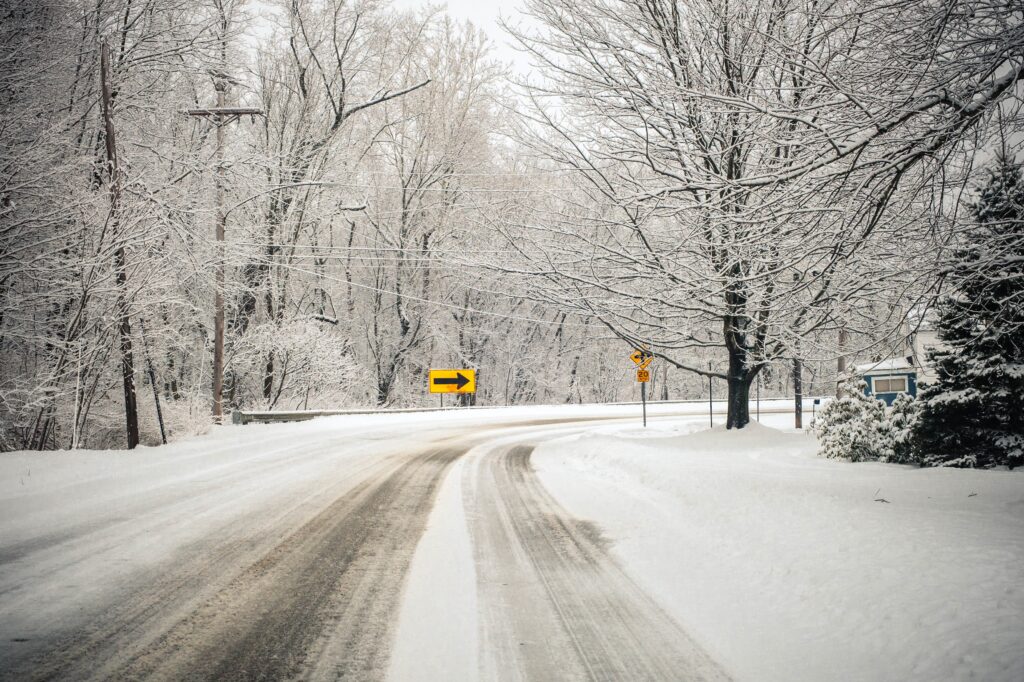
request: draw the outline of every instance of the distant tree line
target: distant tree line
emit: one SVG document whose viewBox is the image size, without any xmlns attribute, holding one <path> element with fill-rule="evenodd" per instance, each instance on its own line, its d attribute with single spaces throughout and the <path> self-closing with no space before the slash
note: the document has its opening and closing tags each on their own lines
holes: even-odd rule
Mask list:
<svg viewBox="0 0 1024 682">
<path fill-rule="evenodd" d="M 626 356 L 637 343 L 653 347 L 659 397 L 702 397 L 711 380 L 729 402 L 729 427 L 746 426 L 752 389 L 832 388 L 842 363 L 899 343 L 907 312 L 936 298 L 951 254 L 962 246 L 959 193 L 978 175 L 975 162 L 1001 131 L 1019 128 L 1017 103 L 1024 70 L 1024 17 L 999 2 L 895 0 L 837 3 L 812 0 L 527 0 L 533 27 L 508 27 L 534 66 L 527 77 L 511 77 L 479 30 L 436 9 L 400 11 L 383 2 L 340 0 L 9 0 L 0 17 L 0 449 L 106 447 L 198 433 L 211 424 L 217 310 L 224 311 L 223 402 L 227 410 L 428 404 L 424 376 L 429 367 L 477 367 L 481 402 L 489 405 L 633 399 L 636 391 Z M 200 115 L 218 104 L 256 112 L 239 118 Z"/>
</svg>

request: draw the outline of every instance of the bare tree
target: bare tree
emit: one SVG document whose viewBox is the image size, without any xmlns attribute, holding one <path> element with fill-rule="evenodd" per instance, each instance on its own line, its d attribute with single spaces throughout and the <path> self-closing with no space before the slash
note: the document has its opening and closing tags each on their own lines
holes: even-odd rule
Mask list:
<svg viewBox="0 0 1024 682">
<path fill-rule="evenodd" d="M 255 145 L 263 170 L 257 228 L 248 235 L 256 249 L 243 266 L 244 281 L 233 326 L 235 335 L 244 335 L 257 314 L 260 301 L 266 319 L 283 326 L 295 316 L 313 315 L 328 325 L 337 319 L 326 312 L 328 297 L 323 278 L 326 260 L 313 261 L 315 282 L 302 273 L 310 255 L 304 246 L 332 245 L 335 238 L 335 214 L 346 210 L 345 192 L 329 188 L 332 179 L 364 154 L 369 141 L 361 137 L 366 125 L 351 123 L 390 101 L 403 98 L 429 84 L 429 78 L 408 78 L 408 54 L 395 46 L 395 21 L 384 16 L 376 3 L 349 3 L 333 0 L 317 3 L 282 3 L 281 45 L 272 43 L 259 56 L 256 86 L 267 119 Z M 263 399 L 270 402 L 277 378 L 276 353 L 269 351 L 264 364 Z M 359 202 L 351 202 L 349 209 L 360 210 Z M 306 310 L 313 300 L 314 311 Z"/>
<path fill-rule="evenodd" d="M 855 3 L 784 0 L 765 4 L 743 0 L 658 1 L 608 0 L 530 0 L 529 11 L 544 27 L 535 32 L 512 30 L 543 70 L 545 79 L 528 88 L 535 105 L 521 137 L 559 167 L 575 171 L 577 181 L 553 194 L 528 222 L 506 223 L 504 230 L 533 265 L 517 271 L 549 284 L 541 295 L 569 309 L 596 317 L 629 343 L 654 337 L 660 356 L 677 367 L 727 380 L 730 428 L 748 423 L 748 391 L 758 372 L 775 358 L 796 357 L 798 341 L 834 337 L 839 327 L 864 323 L 864 332 L 875 337 L 900 328 L 901 315 L 928 285 L 922 277 L 944 237 L 929 231 L 927 194 L 942 163 L 1024 75 L 1021 17 L 1004 18 L 999 4 L 895 2 Z M 685 358 L 691 351 L 716 347 L 726 351 L 726 371 L 710 371 Z M 867 319 L 863 311 L 867 301 L 891 303 L 882 319 Z"/>
</svg>

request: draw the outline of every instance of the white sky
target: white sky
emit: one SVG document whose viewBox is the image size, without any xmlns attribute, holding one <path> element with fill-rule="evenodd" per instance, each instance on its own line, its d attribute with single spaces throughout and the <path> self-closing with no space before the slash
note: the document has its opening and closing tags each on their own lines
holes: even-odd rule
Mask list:
<svg viewBox="0 0 1024 682">
<path fill-rule="evenodd" d="M 523 5 L 522 0 L 449 0 L 445 2 L 431 2 L 427 0 L 393 0 L 394 7 L 404 9 L 439 5 L 447 8 L 448 15 L 460 20 L 468 20 L 485 31 L 492 41 L 494 48 L 494 57 L 500 61 L 512 63 L 516 71 L 524 73 L 530 68 L 527 58 L 513 48 L 510 40 L 498 23 L 499 17 L 503 17 L 513 25 L 524 22 L 521 13 Z"/>
<path fill-rule="evenodd" d="M 504 18 L 514 25 L 536 25 L 536 22 L 522 15 L 523 0 L 453 0 L 434 2 L 427 0 L 391 0 L 392 7 L 399 10 L 423 8 L 428 6 L 445 8 L 450 16 L 459 21 L 468 20 L 483 30 L 490 39 L 493 47 L 492 57 L 501 62 L 511 64 L 514 72 L 518 75 L 527 75 L 530 69 L 529 61 L 527 57 L 512 47 L 512 41 L 498 23 L 500 18 Z M 250 32 L 250 37 L 255 41 L 269 33 L 270 27 L 266 20 L 259 18 L 273 12 L 271 5 L 260 0 L 252 0 L 248 5 L 256 18 Z"/>
</svg>

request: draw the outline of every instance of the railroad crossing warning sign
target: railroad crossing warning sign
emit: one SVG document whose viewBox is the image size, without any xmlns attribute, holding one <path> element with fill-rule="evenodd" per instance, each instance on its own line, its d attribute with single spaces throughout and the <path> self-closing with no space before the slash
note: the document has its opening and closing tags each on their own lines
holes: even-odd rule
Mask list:
<svg viewBox="0 0 1024 682">
<path fill-rule="evenodd" d="M 642 370 L 646 369 L 653 361 L 653 355 L 649 350 L 643 349 L 635 349 L 633 353 L 630 355 L 630 359 Z"/>
<path fill-rule="evenodd" d="M 637 375 L 636 382 L 646 383 L 650 381 L 650 371 L 646 369 L 637 369 Z"/>
<path fill-rule="evenodd" d="M 476 388 L 475 376 L 477 372 L 473 369 L 430 369 L 429 374 L 429 393 L 476 393 Z"/>
</svg>

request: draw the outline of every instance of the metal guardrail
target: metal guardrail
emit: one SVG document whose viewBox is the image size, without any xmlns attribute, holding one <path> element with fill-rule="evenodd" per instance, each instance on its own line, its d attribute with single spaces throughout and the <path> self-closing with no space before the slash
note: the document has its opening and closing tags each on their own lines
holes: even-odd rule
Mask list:
<svg viewBox="0 0 1024 682">
<path fill-rule="evenodd" d="M 472 406 L 468 407 L 434 408 L 362 408 L 335 410 L 268 411 L 244 411 L 236 410 L 232 412 L 232 424 L 289 422 L 296 421 L 307 421 L 318 417 L 348 415 L 373 414 L 390 414 L 451 411 L 473 409 L 497 409 L 497 406 Z"/>
<path fill-rule="evenodd" d="M 434 407 L 406 408 L 358 408 L 334 410 L 266 411 L 250 411 L 236 410 L 232 412 L 232 423 L 242 425 L 253 423 L 274 423 L 307 421 L 318 417 L 350 415 L 392 414 L 429 412 L 449 412 L 469 410 L 490 410 L 501 409 L 506 406 L 454 406 L 443 408 Z M 689 399 L 685 400 L 648 401 L 648 406 L 680 404 L 707 404 L 707 399 Z M 622 406 L 641 405 L 640 401 L 580 404 L 579 407 L 596 406 Z M 815 399 L 826 400 L 825 396 L 809 396 L 804 399 L 804 409 L 808 409 Z M 725 401 L 715 401 L 715 413 L 724 413 Z M 762 402 L 785 400 L 793 400 L 783 396 L 782 398 L 763 398 Z M 776 411 L 762 408 L 762 413 L 770 413 Z M 543 405 L 514 407 L 545 407 Z M 550 407 L 564 407 L 564 403 Z M 753 410 L 754 402 L 751 402 L 751 414 Z"/>
</svg>

